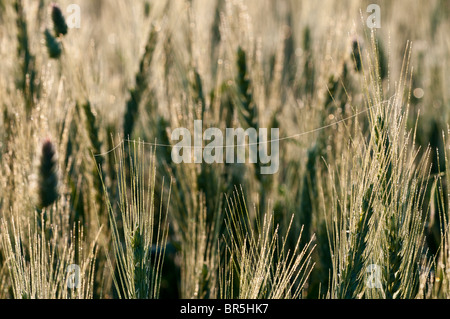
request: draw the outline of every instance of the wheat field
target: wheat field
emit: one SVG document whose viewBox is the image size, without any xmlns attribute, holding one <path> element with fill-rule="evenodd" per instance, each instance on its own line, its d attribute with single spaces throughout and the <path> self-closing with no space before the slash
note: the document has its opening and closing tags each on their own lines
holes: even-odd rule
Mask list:
<svg viewBox="0 0 450 319">
<path fill-rule="evenodd" d="M 56 0 L 0 0 L 0 299 L 360 299 L 446 299 L 450 297 L 450 116 L 450 1 L 360 0 L 339 1 L 285 0 Z M 206 148 L 183 149 L 183 158 L 195 161 L 178 163 L 173 157 L 177 149 L 176 131 L 195 132 L 198 122 L 202 131 L 227 132 L 229 128 L 269 132 L 267 143 L 256 142 L 254 152 L 271 151 L 275 172 L 263 174 L 266 162 L 250 159 L 251 150 L 242 162 L 233 160 L 239 144 L 215 147 L 215 162 L 207 162 Z M 381 24 L 369 28 L 372 4 L 378 5 Z"/>
</svg>

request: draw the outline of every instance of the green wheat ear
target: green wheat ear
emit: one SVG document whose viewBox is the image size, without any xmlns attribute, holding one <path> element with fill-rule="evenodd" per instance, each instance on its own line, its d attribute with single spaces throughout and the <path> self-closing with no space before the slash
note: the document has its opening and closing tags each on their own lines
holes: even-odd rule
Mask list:
<svg viewBox="0 0 450 319">
<path fill-rule="evenodd" d="M 253 96 L 253 88 L 248 67 L 246 52 L 240 47 L 238 47 L 237 54 L 237 76 L 235 80 L 236 86 L 237 87 L 239 118 L 242 126 L 246 128 L 254 128 L 257 132 L 260 126 L 258 109 Z M 260 184 L 260 193 L 259 208 L 261 212 L 264 211 L 264 206 L 266 202 L 266 195 L 272 185 L 271 177 L 264 175 L 258 173 L 261 171 L 261 164 L 258 160 L 254 165 L 255 170 L 254 172 L 256 178 Z M 259 144 L 256 149 L 259 153 Z"/>
<path fill-rule="evenodd" d="M 166 119 L 162 116 L 158 116 L 156 123 L 157 140 L 160 144 L 167 145 L 172 145 L 167 131 L 169 124 Z M 162 165 L 168 164 L 170 165 L 172 163 L 171 158 L 171 148 L 167 147 L 160 147 L 156 149 L 157 158 L 158 162 Z"/>
<path fill-rule="evenodd" d="M 42 209 L 51 205 L 57 200 L 58 196 L 58 186 L 57 163 L 57 156 L 55 148 L 53 144 L 50 139 L 46 139 L 43 143 L 41 149 L 41 155 L 39 167 L 38 188 L 38 195 L 39 197 L 38 208 Z"/>
<path fill-rule="evenodd" d="M 51 16 L 53 23 L 54 30 L 55 34 L 57 37 L 61 35 L 66 35 L 68 31 L 68 27 L 66 23 L 65 19 L 60 8 L 56 3 L 52 3 L 51 6 L 52 10 L 51 11 Z"/>
<path fill-rule="evenodd" d="M 134 297 L 138 299 L 142 299 L 147 297 L 149 288 L 146 280 L 147 274 L 147 270 L 145 267 L 145 263 L 144 259 L 146 256 L 144 249 L 144 245 L 142 235 L 140 231 L 140 227 L 138 225 L 135 230 L 131 232 L 131 247 L 133 251 L 134 281 L 135 293 Z"/>
<path fill-rule="evenodd" d="M 237 53 L 237 66 L 238 74 L 236 78 L 236 83 L 240 104 L 239 111 L 240 109 L 241 120 L 243 120 L 245 127 L 249 128 L 250 127 L 254 128 L 258 131 L 258 115 L 257 108 L 254 102 L 251 85 L 248 72 L 246 57 L 246 52 L 239 46 Z"/>
<path fill-rule="evenodd" d="M 374 212 L 373 206 L 374 187 L 372 183 L 366 190 L 362 200 L 361 210 L 357 226 L 353 234 L 352 242 L 346 263 L 346 266 L 342 273 L 341 282 L 339 286 L 338 298 L 352 299 L 358 297 L 363 290 L 362 274 L 364 270 L 367 242 L 370 228 L 369 227 L 369 222 Z"/>
<path fill-rule="evenodd" d="M 107 252 L 107 261 L 111 270 L 117 269 L 112 279 L 119 297 L 134 299 L 158 298 L 160 289 L 161 279 L 169 228 L 168 227 L 167 211 L 170 200 L 170 185 L 166 208 L 164 212 L 161 204 L 159 211 L 155 208 L 156 154 L 153 149 L 149 151 L 151 155 L 148 164 L 145 157 L 144 143 L 128 142 L 126 147 L 123 143 L 120 148 L 114 151 L 116 163 L 118 201 L 117 206 L 111 200 L 110 196 L 105 187 L 105 194 L 108 207 L 112 245 L 115 258 L 114 263 Z M 128 169 L 125 165 L 126 160 L 130 162 Z M 129 153 L 125 154 L 125 147 L 129 148 Z M 161 194 L 161 202 L 165 195 Z"/>
<path fill-rule="evenodd" d="M 151 9 L 151 5 L 149 1 L 145 1 L 144 6 L 144 15 L 147 19 L 149 17 Z"/>
<path fill-rule="evenodd" d="M 315 91 L 315 85 L 316 71 L 314 63 L 312 45 L 312 41 L 311 30 L 309 26 L 304 28 L 303 37 L 303 49 L 305 53 L 303 84 L 303 89 L 305 94 L 309 96 L 313 95 Z"/>
<path fill-rule="evenodd" d="M 383 80 L 387 78 L 388 77 L 389 69 L 388 71 L 389 64 L 384 47 L 381 41 L 381 39 L 377 39 L 376 42 L 377 58 L 379 73 L 381 79 Z"/>
<path fill-rule="evenodd" d="M 360 41 L 356 38 L 353 38 L 351 46 L 352 46 L 351 50 L 352 49 L 351 57 L 354 62 L 354 67 L 357 72 L 361 72 L 362 70 L 362 57 L 361 55 L 362 49 Z"/>
<path fill-rule="evenodd" d="M 17 40 L 18 44 L 17 49 L 17 54 L 20 66 L 20 76 L 17 82 L 17 87 L 23 92 L 27 114 L 30 114 L 31 110 L 34 105 L 35 98 L 38 94 L 39 88 L 36 82 L 37 74 L 35 56 L 31 53 L 28 32 L 26 16 L 23 8 L 23 4 L 21 0 L 16 0 L 14 3 L 14 8 L 17 16 L 16 20 L 17 30 Z"/>
<path fill-rule="evenodd" d="M 290 11 L 287 16 L 284 44 L 283 42 L 284 49 L 283 57 L 284 55 L 283 64 L 283 69 L 282 73 L 283 79 L 286 85 L 291 85 L 295 80 L 297 69 L 297 65 L 295 53 L 296 47 L 294 32 L 295 28 L 293 27 L 294 25 L 292 15 L 292 11 Z"/>
<path fill-rule="evenodd" d="M 62 51 L 62 47 L 61 42 L 52 35 L 48 29 L 45 29 L 44 33 L 47 50 L 50 58 L 55 59 L 59 59 L 61 55 Z"/>
<path fill-rule="evenodd" d="M 129 90 L 130 96 L 126 104 L 126 108 L 124 116 L 123 128 L 124 138 L 126 139 L 131 138 L 139 109 L 139 105 L 142 99 L 143 94 L 148 87 L 148 81 L 147 79 L 157 42 L 157 31 L 153 25 L 146 45 L 144 54 L 140 61 L 139 70 L 135 77 L 135 87 Z"/>
<path fill-rule="evenodd" d="M 102 143 L 99 138 L 99 128 L 97 118 L 95 114 L 89 101 L 82 105 L 82 108 L 86 117 L 86 126 L 89 136 L 90 141 L 93 149 L 94 154 L 100 154 L 102 145 Z M 104 162 L 103 157 L 99 157 L 98 162 L 99 160 L 102 164 Z"/>
<path fill-rule="evenodd" d="M 206 105 L 204 93 L 203 88 L 202 79 L 200 75 L 195 67 L 192 71 L 191 76 L 190 86 L 191 86 L 192 97 L 194 102 L 197 107 L 200 107 L 201 111 L 201 118 L 203 119 L 205 111 Z"/>
<path fill-rule="evenodd" d="M 103 182 L 101 182 L 106 180 L 106 174 L 105 176 L 104 169 L 105 159 L 103 155 L 100 155 L 102 146 L 102 143 L 99 137 L 100 136 L 100 132 L 97 118 L 95 114 L 89 101 L 87 101 L 82 107 L 86 118 L 85 122 L 91 145 L 94 158 L 95 166 L 92 173 L 94 186 L 96 191 L 96 198 L 99 205 L 99 210 L 102 214 L 105 210 L 105 206 L 103 198 Z"/>
</svg>

